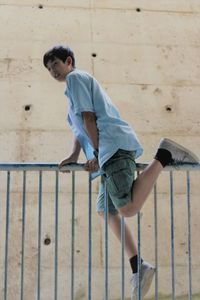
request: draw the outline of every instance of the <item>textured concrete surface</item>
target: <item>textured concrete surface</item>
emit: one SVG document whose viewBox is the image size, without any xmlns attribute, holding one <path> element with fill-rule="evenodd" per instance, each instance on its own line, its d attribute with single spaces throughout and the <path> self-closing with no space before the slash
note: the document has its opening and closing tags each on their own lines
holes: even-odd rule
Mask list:
<svg viewBox="0 0 200 300">
<path fill-rule="evenodd" d="M 200 123 L 199 119 L 200 67 L 199 57 L 200 39 L 200 5 L 199 0 L 122 0 L 70 0 L 46 0 L 40 2 L 32 0 L 0 0 L 0 43 L 0 153 L 2 162 L 18 161 L 45 162 L 58 162 L 70 152 L 73 137 L 66 123 L 67 102 L 63 94 L 65 86 L 52 80 L 42 64 L 43 53 L 50 47 L 56 44 L 67 44 L 75 51 L 77 67 L 92 73 L 103 86 L 119 109 L 123 118 L 133 126 L 138 134 L 145 150 L 144 154 L 138 161 L 146 162 L 151 160 L 161 136 L 167 136 L 187 146 L 200 156 Z M 43 197 L 41 299 L 50 300 L 54 297 L 55 197 L 55 174 L 44 174 Z M 34 300 L 37 291 L 38 229 L 38 173 L 27 173 L 26 234 L 25 261 L 25 299 Z M 11 181 L 9 263 L 8 300 L 20 299 L 20 290 L 21 239 L 22 227 L 22 174 L 12 173 Z M 70 175 L 60 175 L 58 283 L 59 289 L 58 300 L 70 299 L 71 181 Z M 179 296 L 188 294 L 188 276 L 186 194 L 186 175 L 176 171 L 175 178 L 175 241 L 176 291 Z M 87 177 L 80 173 L 77 177 L 77 186 L 75 266 L 75 299 L 87 299 L 87 252 L 88 226 Z M 166 172 L 158 180 L 158 221 L 159 295 L 171 295 L 169 176 Z M 98 190 L 98 181 L 94 181 L 93 189 L 93 300 L 103 300 L 103 226 L 95 211 L 95 200 Z M 197 295 L 195 299 L 199 299 L 200 264 L 199 253 L 199 172 L 191 175 L 191 188 L 193 292 Z M 151 194 L 142 211 L 142 256 L 154 264 L 154 202 Z M 118 243 L 113 236 L 109 233 L 109 267 L 110 299 L 119 299 L 120 291 L 120 249 Z M 6 201 L 6 174 L 0 173 L 0 223 L 1 229 L 0 252 L 0 299 L 3 291 L 4 250 Z M 126 259 L 126 296 L 128 300 L 130 288 L 129 284 L 130 268 Z M 136 217 L 128 221 L 136 233 Z M 149 296 L 154 295 L 154 286 L 152 286 Z M 44 241 L 51 241 L 47 246 Z"/>
</svg>

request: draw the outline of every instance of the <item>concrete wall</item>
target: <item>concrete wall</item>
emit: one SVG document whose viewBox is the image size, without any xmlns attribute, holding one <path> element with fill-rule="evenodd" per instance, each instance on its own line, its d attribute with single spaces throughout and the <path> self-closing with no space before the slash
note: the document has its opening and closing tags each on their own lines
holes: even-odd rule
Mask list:
<svg viewBox="0 0 200 300">
<path fill-rule="evenodd" d="M 72 135 L 66 125 L 67 102 L 63 94 L 65 86 L 52 80 L 42 64 L 42 56 L 46 50 L 56 44 L 67 44 L 74 50 L 78 68 L 86 70 L 94 75 L 107 91 L 119 109 L 123 118 L 133 126 L 138 134 L 145 150 L 144 154 L 139 161 L 145 162 L 151 160 L 161 136 L 167 136 L 189 147 L 200 157 L 199 119 L 200 69 L 199 51 L 200 43 L 200 4 L 198 0 L 142 0 L 109 0 L 105 1 L 91 0 L 56 0 L 45 0 L 40 2 L 33 0 L 0 0 L 0 43 L 0 150 L 2 162 L 17 161 L 21 162 L 30 161 L 57 162 L 70 152 L 72 141 Z M 70 299 L 70 256 L 71 186 L 70 175 L 60 175 L 59 225 L 59 299 Z M 37 285 L 37 265 L 38 175 L 32 172 L 28 177 L 27 190 L 26 247 L 25 272 L 26 278 L 25 299 L 34 299 Z M 53 299 L 53 260 L 55 239 L 54 228 L 54 174 L 44 174 L 42 241 L 47 237 L 51 237 L 51 243 L 48 247 L 42 243 L 42 268 L 41 299 Z M 87 299 L 87 202 L 87 176 L 78 173 L 77 184 L 76 234 L 76 299 Z M 177 295 L 187 294 L 187 233 L 185 191 L 185 174 L 175 174 L 175 249 Z M 11 194 L 9 272 L 9 300 L 19 299 L 20 272 L 21 222 L 21 198 L 22 176 L 15 174 L 11 178 L 12 196 Z M 159 179 L 158 199 L 159 219 L 159 293 L 167 295 L 171 293 L 170 272 L 170 243 L 169 176 L 165 173 Z M 103 299 L 103 227 L 95 212 L 95 198 L 98 191 L 98 180 L 93 184 L 93 235 L 94 241 L 93 268 L 93 295 L 95 300 Z M 199 285 L 200 275 L 199 269 L 200 261 L 198 253 L 199 245 L 199 174 L 195 173 L 191 178 L 192 192 L 192 200 L 193 292 L 200 293 Z M 153 217 L 153 196 L 151 196 L 143 209 L 142 228 L 142 256 L 154 264 Z M 120 249 L 114 237 L 110 236 L 110 299 L 120 299 L 120 289 L 117 285 L 120 281 Z M 1 199 L 0 219 L 2 231 L 0 249 L 2 254 L 0 261 L 1 271 L 3 267 L 6 197 L 6 175 L 1 173 Z M 130 270 L 126 260 L 126 295 L 129 296 L 129 280 Z M 136 229 L 136 219 L 127 221 Z M 1 292 L 3 289 L 3 274 L 0 283 Z M 154 295 L 153 287 L 148 295 Z"/>
</svg>

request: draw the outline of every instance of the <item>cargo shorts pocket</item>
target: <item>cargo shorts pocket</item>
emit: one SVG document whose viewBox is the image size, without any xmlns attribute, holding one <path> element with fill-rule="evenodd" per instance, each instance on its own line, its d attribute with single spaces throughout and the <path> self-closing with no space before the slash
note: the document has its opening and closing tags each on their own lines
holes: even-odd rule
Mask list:
<svg viewBox="0 0 200 300">
<path fill-rule="evenodd" d="M 106 175 L 107 188 L 109 193 L 114 196 L 117 195 L 118 197 L 122 197 L 129 193 L 132 187 L 133 182 L 134 178 L 135 168 L 135 164 L 133 160 L 127 159 L 125 160 L 118 160 L 108 165 L 105 171 Z"/>
</svg>

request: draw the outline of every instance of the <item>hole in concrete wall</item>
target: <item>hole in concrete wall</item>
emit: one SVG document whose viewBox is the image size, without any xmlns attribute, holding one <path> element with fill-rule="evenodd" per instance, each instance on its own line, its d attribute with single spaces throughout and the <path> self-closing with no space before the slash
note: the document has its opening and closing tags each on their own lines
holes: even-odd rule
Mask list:
<svg viewBox="0 0 200 300">
<path fill-rule="evenodd" d="M 44 245 L 50 245 L 51 244 L 51 240 L 50 237 L 45 237 L 44 241 Z"/>
<path fill-rule="evenodd" d="M 153 95 L 157 95 L 157 96 L 162 94 L 162 90 L 160 88 L 156 88 L 153 93 L 155 94 Z"/>
<path fill-rule="evenodd" d="M 43 5 L 41 4 L 39 4 L 38 7 L 39 9 L 43 9 Z"/>
<path fill-rule="evenodd" d="M 97 54 L 96 53 L 92 53 L 92 57 L 97 57 Z"/>
<path fill-rule="evenodd" d="M 138 12 L 141 12 L 141 9 L 140 8 L 136 8 L 137 13 Z"/>
<path fill-rule="evenodd" d="M 165 108 L 167 112 L 172 112 L 172 106 L 170 105 L 166 105 Z"/>
<path fill-rule="evenodd" d="M 31 105 L 25 105 L 24 108 L 25 111 L 30 111 L 31 109 Z"/>
</svg>

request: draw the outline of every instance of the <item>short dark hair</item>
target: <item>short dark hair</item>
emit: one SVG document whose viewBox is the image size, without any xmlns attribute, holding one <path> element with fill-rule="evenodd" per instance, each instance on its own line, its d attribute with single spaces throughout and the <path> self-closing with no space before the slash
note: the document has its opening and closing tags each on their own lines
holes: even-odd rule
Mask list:
<svg viewBox="0 0 200 300">
<path fill-rule="evenodd" d="M 57 58 L 63 61 L 64 62 L 66 61 L 67 57 L 71 57 L 72 61 L 72 66 L 75 67 L 75 59 L 73 51 L 68 47 L 60 46 L 55 46 L 49 50 L 44 54 L 43 59 L 43 63 L 46 68 L 47 68 L 47 63 L 50 61 L 52 61 Z"/>
</svg>

